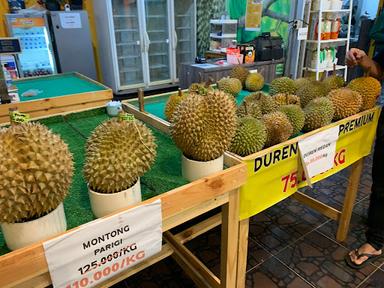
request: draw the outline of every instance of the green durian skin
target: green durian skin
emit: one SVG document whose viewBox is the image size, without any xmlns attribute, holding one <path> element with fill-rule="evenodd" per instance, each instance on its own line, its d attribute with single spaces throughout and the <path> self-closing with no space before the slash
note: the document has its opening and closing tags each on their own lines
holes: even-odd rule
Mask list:
<svg viewBox="0 0 384 288">
<path fill-rule="evenodd" d="M 273 95 L 281 93 L 294 94 L 295 94 L 297 89 L 296 88 L 295 82 L 291 78 L 285 77 L 281 77 L 273 80 L 270 84 L 270 95 Z"/>
<path fill-rule="evenodd" d="M 290 104 L 288 105 L 284 105 L 279 107 L 279 111 L 283 112 L 288 118 L 293 128 L 293 130 L 292 135 L 296 135 L 301 131 L 304 126 L 305 120 L 305 115 L 303 109 L 299 106 L 294 104 Z"/>
<path fill-rule="evenodd" d="M 329 125 L 331 123 L 334 116 L 334 108 L 331 100 L 325 97 L 321 97 L 313 100 L 304 108 L 305 118 L 305 123 L 303 129 L 303 131 L 307 132 L 318 129 L 325 126 Z"/>
<path fill-rule="evenodd" d="M 278 106 L 277 104 L 272 97 L 262 92 L 254 92 L 245 97 L 243 101 L 246 101 L 250 103 L 254 103 L 258 104 L 261 109 L 263 115 L 277 111 Z"/>
<path fill-rule="evenodd" d="M 264 115 L 262 119 L 267 130 L 267 140 L 265 146 L 268 147 L 281 143 L 289 139 L 293 132 L 293 128 L 287 116 L 282 112 L 275 112 Z"/>
<path fill-rule="evenodd" d="M 258 73 L 250 73 L 246 79 L 245 84 L 246 89 L 253 92 L 261 90 L 264 86 L 264 78 L 262 74 Z"/>
<path fill-rule="evenodd" d="M 236 96 L 240 93 L 242 89 L 242 85 L 240 80 L 235 78 L 223 78 L 217 82 L 218 89 L 230 94 L 234 96 Z"/>
<path fill-rule="evenodd" d="M 345 86 L 345 82 L 343 77 L 337 75 L 333 75 L 324 79 L 323 82 L 328 88 L 329 91 L 336 89 L 337 89 L 341 88 Z"/>
<path fill-rule="evenodd" d="M 266 128 L 262 121 L 255 119 L 252 117 L 246 116 L 238 119 L 236 133 L 232 141 L 229 151 L 243 157 L 250 155 L 259 151 L 263 148 L 267 139 L 267 133 Z"/>
<path fill-rule="evenodd" d="M 307 104 L 316 98 L 325 97 L 326 97 L 329 92 L 329 91 L 326 86 L 322 83 L 318 81 L 313 81 L 308 85 L 302 86 L 299 90 L 298 88 L 296 95 L 300 97 L 301 106 L 304 108 Z"/>
</svg>

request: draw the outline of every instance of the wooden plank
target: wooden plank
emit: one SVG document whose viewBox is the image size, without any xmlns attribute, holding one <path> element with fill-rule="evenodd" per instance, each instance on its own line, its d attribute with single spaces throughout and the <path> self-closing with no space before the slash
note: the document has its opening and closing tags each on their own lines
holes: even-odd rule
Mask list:
<svg viewBox="0 0 384 288">
<path fill-rule="evenodd" d="M 215 215 L 181 232 L 176 235 L 175 234 L 175 239 L 182 244 L 184 244 L 189 241 L 199 236 L 216 227 L 220 225 L 222 221 L 221 217 L 222 219 L 221 213 L 219 213 Z"/>
<path fill-rule="evenodd" d="M 130 104 L 127 104 L 123 103 L 122 106 L 123 110 L 126 112 L 134 115 L 136 119 L 138 119 L 169 135 L 170 133 L 170 125 L 168 122 L 161 119 L 153 115 L 146 112 L 140 112 L 138 108 Z"/>
<path fill-rule="evenodd" d="M 341 212 L 336 209 L 321 202 L 301 192 L 297 192 L 290 197 L 292 197 L 298 201 L 311 208 L 326 216 L 331 219 L 336 221 L 340 219 Z"/>
<path fill-rule="evenodd" d="M 228 204 L 224 205 L 222 209 L 222 222 L 221 245 L 221 272 L 220 276 L 221 282 L 221 287 L 228 287 L 226 288 L 236 287 L 237 257 L 238 244 L 239 212 L 239 201 L 240 203 L 239 194 L 240 190 L 238 188 L 237 190 L 231 191 L 229 195 L 229 200 Z"/>
<path fill-rule="evenodd" d="M 164 233 L 164 238 L 170 245 L 174 251 L 173 255 L 177 255 L 176 258 L 182 268 L 189 267 L 186 271 L 191 277 L 194 281 L 198 280 L 196 283 L 198 286 L 203 285 L 203 287 L 220 287 L 220 279 L 216 276 L 189 250 L 186 247 L 176 240 L 174 236 L 168 231 Z M 203 279 L 205 281 L 200 281 Z"/>
<path fill-rule="evenodd" d="M 118 211 L 115 214 L 128 209 L 153 202 L 159 199 L 162 199 L 162 213 L 164 221 L 172 221 L 172 217 L 184 211 L 204 203 L 239 187 L 246 182 L 246 164 L 242 164 L 201 179 L 145 201 Z M 30 279 L 46 273 L 48 269 L 43 250 L 42 241 L 29 246 L 9 253 L 0 257 L 0 287 L 19 284 L 25 282 Z M 78 229 L 75 228 L 65 233 Z"/>
<path fill-rule="evenodd" d="M 63 107 L 59 107 L 47 110 L 33 111 L 35 112 L 28 113 L 31 117 L 34 120 L 41 119 L 58 115 L 63 115 L 68 114 L 68 112 L 74 113 L 72 112 L 82 110 L 88 110 L 103 107 L 104 107 L 106 103 L 105 99 L 101 101 L 91 102 L 69 106 Z M 0 121 L 3 125 L 7 125 L 8 122 L 9 124 L 9 116 L 8 114 L 6 115 L 0 116 Z"/>
<path fill-rule="evenodd" d="M 237 269 L 236 276 L 237 274 L 236 281 L 236 286 L 234 287 L 240 288 L 244 288 L 246 283 L 247 262 L 248 248 L 249 225 L 249 218 L 248 218 L 239 222 L 239 226 L 238 233 L 239 237 L 238 242 L 238 260 Z"/>
<path fill-rule="evenodd" d="M 357 192 L 359 187 L 360 179 L 364 164 L 364 158 L 358 161 L 352 165 L 351 173 L 349 177 L 349 181 L 344 200 L 342 211 L 340 216 L 338 229 L 337 231 L 336 240 L 340 242 L 344 242 L 346 240 L 349 229 L 350 222 L 355 202 L 357 196 Z"/>
<path fill-rule="evenodd" d="M 52 283 L 49 273 L 44 273 L 43 275 L 39 275 L 39 276 L 32 279 L 30 279 L 24 283 L 14 286 L 16 288 L 32 288 L 30 287 L 37 288 L 44 288 L 50 286 Z"/>
</svg>

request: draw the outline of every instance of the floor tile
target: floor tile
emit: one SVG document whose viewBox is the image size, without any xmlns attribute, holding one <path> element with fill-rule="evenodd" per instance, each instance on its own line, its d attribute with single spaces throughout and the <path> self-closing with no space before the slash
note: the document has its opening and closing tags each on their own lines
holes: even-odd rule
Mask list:
<svg viewBox="0 0 384 288">
<path fill-rule="evenodd" d="M 359 286 L 357 287 L 360 288 L 380 288 L 384 287 L 384 271 L 383 271 L 379 269 L 371 275 L 366 281 Z"/>
<path fill-rule="evenodd" d="M 259 287 L 266 288 L 275 288 L 279 287 L 284 288 L 310 288 L 314 287 L 310 285 L 301 278 L 293 271 L 288 268 L 281 263 L 274 257 L 268 260 L 261 265 L 254 269 L 248 272 L 246 276 L 246 287 L 249 288 Z"/>
<path fill-rule="evenodd" d="M 112 288 L 192 288 L 196 287 L 192 280 L 186 275 L 174 260 L 169 257 L 164 260 L 157 263 L 130 277 L 119 283 L 115 284 Z"/>
<path fill-rule="evenodd" d="M 216 275 L 220 275 L 220 252 L 221 242 L 220 231 L 221 227 L 218 227 L 194 239 L 185 245 Z M 255 241 L 249 238 L 248 244 L 248 248 L 247 271 L 262 263 L 273 256 L 264 249 Z"/>
<path fill-rule="evenodd" d="M 273 254 L 280 251 L 290 244 L 328 220 L 326 217 L 315 211 L 305 206 L 293 199 L 289 198 L 283 201 L 250 219 L 250 237 L 262 246 L 269 252 Z"/>
<path fill-rule="evenodd" d="M 288 266 L 314 285 L 321 288 L 340 287 L 355 287 L 359 284 L 377 268 L 373 265 L 369 265 L 359 270 L 355 270 L 348 267 L 345 262 L 344 257 L 348 251 L 346 248 L 332 241 L 318 232 L 314 231 L 303 238 L 296 242 L 294 246 L 287 248 L 275 256 Z"/>
<path fill-rule="evenodd" d="M 363 199 L 358 203 L 355 206 L 353 210 L 353 213 L 358 215 L 364 218 L 367 218 L 368 214 L 368 210 L 370 201 L 370 197 L 368 195 L 367 197 Z"/>
</svg>

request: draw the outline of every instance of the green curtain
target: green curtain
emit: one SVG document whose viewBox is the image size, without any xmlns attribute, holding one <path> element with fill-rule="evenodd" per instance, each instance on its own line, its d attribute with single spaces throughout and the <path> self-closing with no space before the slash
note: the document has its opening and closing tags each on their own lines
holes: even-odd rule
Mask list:
<svg viewBox="0 0 384 288">
<path fill-rule="evenodd" d="M 209 21 L 212 19 L 219 19 L 225 12 L 226 0 L 197 0 L 197 49 L 198 55 L 204 55 L 205 51 L 209 50 L 210 44 L 210 39 L 209 35 L 210 33 L 210 25 Z"/>
</svg>

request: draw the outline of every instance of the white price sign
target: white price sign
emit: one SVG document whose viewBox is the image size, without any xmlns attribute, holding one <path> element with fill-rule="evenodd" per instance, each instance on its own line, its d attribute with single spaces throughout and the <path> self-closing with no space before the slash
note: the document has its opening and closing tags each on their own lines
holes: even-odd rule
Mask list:
<svg viewBox="0 0 384 288">
<path fill-rule="evenodd" d="M 82 28 L 82 25 L 80 15 L 79 13 L 60 13 L 59 15 L 62 28 L 65 29 L 78 29 Z"/>
<path fill-rule="evenodd" d="M 307 40 L 308 31 L 308 27 L 303 27 L 305 28 L 299 28 L 298 31 L 298 40 Z"/>
<path fill-rule="evenodd" d="M 162 243 L 162 224 L 161 201 L 159 200 L 150 204 L 134 208 L 107 218 L 96 220 L 60 237 L 48 241 L 43 244 L 53 286 L 57 288 L 69 288 L 92 287 L 99 284 L 161 251 Z"/>
<path fill-rule="evenodd" d="M 339 126 L 336 126 L 299 141 L 298 145 L 303 166 L 306 176 L 307 180 L 311 185 L 310 179 L 315 176 L 325 172 L 333 168 L 334 164 L 334 160 L 336 153 L 336 143 L 338 139 L 339 135 Z"/>
</svg>

